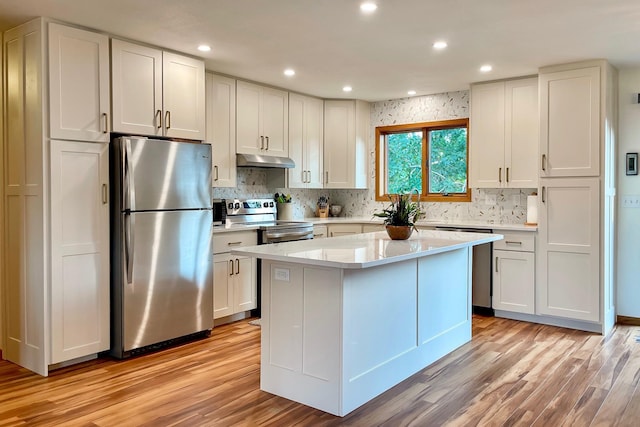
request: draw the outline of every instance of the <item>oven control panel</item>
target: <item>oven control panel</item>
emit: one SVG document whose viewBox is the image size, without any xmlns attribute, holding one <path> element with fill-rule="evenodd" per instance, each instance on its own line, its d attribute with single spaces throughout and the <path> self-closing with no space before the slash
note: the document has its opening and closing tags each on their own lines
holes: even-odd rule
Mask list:
<svg viewBox="0 0 640 427">
<path fill-rule="evenodd" d="M 273 213 L 274 215 L 277 210 L 274 200 L 270 199 L 248 199 L 244 200 L 236 199 L 234 200 L 227 200 L 227 215 L 268 214 Z"/>
</svg>

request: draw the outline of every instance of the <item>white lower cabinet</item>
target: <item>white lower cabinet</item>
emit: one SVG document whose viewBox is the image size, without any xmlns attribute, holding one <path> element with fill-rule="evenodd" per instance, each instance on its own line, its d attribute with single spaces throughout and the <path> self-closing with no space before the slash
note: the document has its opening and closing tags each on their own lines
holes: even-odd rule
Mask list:
<svg viewBox="0 0 640 427">
<path fill-rule="evenodd" d="M 216 319 L 244 311 L 248 311 L 257 307 L 256 283 L 255 279 L 256 259 L 247 257 L 235 256 L 227 253 L 214 256 L 214 319 Z"/>
<path fill-rule="evenodd" d="M 244 232 L 232 232 L 214 235 L 214 293 L 213 297 L 214 319 L 217 319 L 257 308 L 257 293 L 256 270 L 257 263 L 255 258 L 232 255 L 229 251 L 235 247 L 257 245 L 257 235 L 255 231 L 248 231 Z"/>
<path fill-rule="evenodd" d="M 108 193 L 109 171 L 108 143 L 95 143 L 52 140 L 51 145 L 50 175 L 51 197 L 51 349 L 50 365 L 108 350 L 110 346 L 109 257 L 109 206 Z"/>
<path fill-rule="evenodd" d="M 376 232 L 380 231 L 384 231 L 386 230 L 385 225 L 381 224 L 364 224 L 360 227 L 362 227 L 362 233 Z"/>
<path fill-rule="evenodd" d="M 539 226 L 538 277 L 537 313 L 582 321 L 600 322 L 600 214 L 600 178 L 555 178 L 541 180 L 541 189 Z"/>
<path fill-rule="evenodd" d="M 510 233 L 504 233 L 504 239 L 494 243 L 493 254 L 493 290 L 492 307 L 496 310 L 501 310 L 529 314 L 535 314 L 535 236 L 530 234 Z"/>
<path fill-rule="evenodd" d="M 362 226 L 359 224 L 329 224 L 328 227 L 328 237 L 336 237 L 345 235 L 349 235 L 358 234 L 362 233 Z"/>
</svg>

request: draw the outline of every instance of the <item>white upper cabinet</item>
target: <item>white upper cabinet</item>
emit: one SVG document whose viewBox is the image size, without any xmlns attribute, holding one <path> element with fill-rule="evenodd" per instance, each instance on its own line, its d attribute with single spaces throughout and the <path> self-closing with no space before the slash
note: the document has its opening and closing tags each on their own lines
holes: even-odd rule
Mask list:
<svg viewBox="0 0 640 427">
<path fill-rule="evenodd" d="M 184 138 L 198 140 L 203 140 L 205 136 L 205 86 L 204 63 L 200 60 L 163 51 L 163 98 L 165 135 L 169 137 Z"/>
<path fill-rule="evenodd" d="M 323 188 L 323 179 L 323 103 L 321 99 L 290 93 L 289 98 L 289 155 L 295 163 L 295 167 L 288 170 L 288 180 L 289 188 Z"/>
<path fill-rule="evenodd" d="M 470 141 L 470 163 L 471 187 L 476 188 L 536 188 L 538 183 L 537 155 L 538 151 L 538 87 L 537 78 L 531 78 L 472 85 L 471 90 Z"/>
<path fill-rule="evenodd" d="M 113 128 L 115 132 L 153 136 L 163 136 L 196 140 L 203 140 L 205 136 L 205 92 L 204 63 L 200 60 L 114 39 L 112 45 L 113 117 Z"/>
<path fill-rule="evenodd" d="M 107 142 L 110 138 L 109 119 L 110 108 L 109 87 L 109 38 L 105 35 L 53 23 L 49 23 L 49 95 L 50 137 L 56 139 Z"/>
<path fill-rule="evenodd" d="M 598 176 L 600 172 L 600 151 L 601 135 L 600 122 L 601 102 L 600 98 L 601 84 L 600 80 L 601 66 L 588 67 L 552 72 L 540 72 L 540 123 L 541 177 Z"/>
<path fill-rule="evenodd" d="M 236 187 L 236 80 L 227 77 L 206 73 L 206 141 L 212 144 L 212 187 Z"/>
<path fill-rule="evenodd" d="M 156 136 L 163 136 L 162 119 L 162 52 L 156 49 L 125 42 L 120 40 L 112 39 L 112 61 L 113 123 L 114 131 L 123 133 Z"/>
<path fill-rule="evenodd" d="M 250 154 L 259 154 L 275 156 L 288 156 L 288 92 L 241 81 L 237 81 L 236 146 L 237 153 Z"/>
<path fill-rule="evenodd" d="M 370 122 L 370 104 L 364 101 L 354 100 L 326 100 L 324 104 L 324 166 L 325 170 L 324 183 L 324 188 L 367 188 L 367 166 L 368 138 Z"/>
</svg>

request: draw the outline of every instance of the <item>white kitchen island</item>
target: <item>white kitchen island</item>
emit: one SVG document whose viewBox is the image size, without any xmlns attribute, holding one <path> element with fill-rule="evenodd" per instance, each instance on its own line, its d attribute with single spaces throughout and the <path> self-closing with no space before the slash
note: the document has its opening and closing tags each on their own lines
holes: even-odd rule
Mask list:
<svg viewBox="0 0 640 427">
<path fill-rule="evenodd" d="M 384 232 L 238 248 L 233 253 L 262 258 L 262 276 L 261 389 L 339 416 L 343 416 L 467 342 L 471 340 L 471 282 L 472 246 L 502 239 L 502 235 L 423 230 L 404 241 L 391 241 Z"/>
</svg>

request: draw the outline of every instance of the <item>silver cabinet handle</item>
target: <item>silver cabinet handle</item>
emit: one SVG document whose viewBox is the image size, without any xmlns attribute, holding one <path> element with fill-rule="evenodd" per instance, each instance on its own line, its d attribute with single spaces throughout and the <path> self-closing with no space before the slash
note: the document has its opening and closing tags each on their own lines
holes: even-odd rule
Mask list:
<svg viewBox="0 0 640 427">
<path fill-rule="evenodd" d="M 229 260 L 230 268 L 230 272 L 229 276 L 233 276 L 234 272 L 234 265 L 233 260 Z"/>
<path fill-rule="evenodd" d="M 509 167 L 507 167 L 506 170 L 506 181 L 508 184 L 509 180 Z"/>
<path fill-rule="evenodd" d="M 495 271 L 497 274 L 498 270 L 498 258 L 496 255 L 495 260 Z"/>
<path fill-rule="evenodd" d="M 165 114 L 165 127 L 167 130 L 170 129 L 171 125 L 171 120 L 170 111 L 166 111 Z"/>
<path fill-rule="evenodd" d="M 328 179 L 329 173 L 328 171 L 325 171 L 325 183 L 329 184 L 327 183 L 329 183 L 329 177 Z"/>
<path fill-rule="evenodd" d="M 498 177 L 499 179 L 500 184 L 502 181 L 501 176 L 502 178 L 502 169 L 500 166 L 499 171 Z"/>
<path fill-rule="evenodd" d="M 108 187 L 106 183 L 103 183 L 102 186 L 102 202 L 103 204 L 107 204 L 108 202 Z"/>
<path fill-rule="evenodd" d="M 520 245 L 521 247 L 522 243 L 523 242 L 517 241 L 505 241 L 505 244 L 508 245 Z"/>
<path fill-rule="evenodd" d="M 134 216 L 129 213 L 124 213 L 124 220 L 125 224 L 124 229 L 124 242 L 125 246 L 124 250 L 126 271 L 126 276 L 127 284 L 131 284 L 133 277 L 133 271 L 135 247 L 135 241 L 134 237 L 135 233 L 135 221 Z"/>
<path fill-rule="evenodd" d="M 108 115 L 107 113 L 103 113 L 102 116 L 103 116 L 104 128 L 103 133 L 106 134 L 109 132 L 108 123 Z"/>
<path fill-rule="evenodd" d="M 546 154 L 542 154 L 541 167 L 542 171 L 545 171 L 546 173 Z"/>
<path fill-rule="evenodd" d="M 214 167 L 214 181 L 218 181 L 219 177 L 218 176 L 218 167 L 216 164 Z"/>
<path fill-rule="evenodd" d="M 239 274 L 240 272 L 240 266 L 239 259 L 236 258 L 235 261 L 236 265 L 236 269 L 235 274 Z"/>
<path fill-rule="evenodd" d="M 260 149 L 263 150 L 264 150 L 264 136 L 260 136 L 261 141 L 260 145 Z"/>
<path fill-rule="evenodd" d="M 268 152 L 269 148 L 269 136 L 264 137 L 266 138 L 266 149 Z"/>
<path fill-rule="evenodd" d="M 545 203 L 545 187 L 543 186 L 541 190 L 541 199 L 542 203 Z"/>
<path fill-rule="evenodd" d="M 158 109 L 156 112 L 155 116 L 156 126 L 159 129 L 163 128 L 162 127 L 162 110 Z"/>
<path fill-rule="evenodd" d="M 234 246 L 239 245 L 243 242 L 239 241 L 236 241 L 238 242 L 228 242 L 228 246 Z"/>
</svg>

